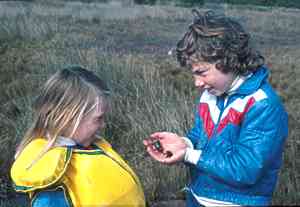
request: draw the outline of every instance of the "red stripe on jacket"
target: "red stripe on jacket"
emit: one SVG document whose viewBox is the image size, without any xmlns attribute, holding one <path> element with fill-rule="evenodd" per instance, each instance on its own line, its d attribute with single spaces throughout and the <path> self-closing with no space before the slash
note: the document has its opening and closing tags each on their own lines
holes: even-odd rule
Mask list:
<svg viewBox="0 0 300 207">
<path fill-rule="evenodd" d="M 209 139 L 212 136 L 213 132 L 215 126 L 210 113 L 209 109 L 209 105 L 206 103 L 201 103 L 198 105 L 198 109 L 201 120 L 202 118 L 203 126 L 204 128 Z"/>
<path fill-rule="evenodd" d="M 235 125 L 239 125 L 243 119 L 245 114 L 249 111 L 250 107 L 255 103 L 255 98 L 253 97 L 251 97 L 248 101 L 243 111 L 241 112 L 238 111 L 233 108 L 230 108 L 228 113 L 221 121 L 218 127 L 217 132 L 219 133 L 230 123 L 234 124 Z"/>
</svg>

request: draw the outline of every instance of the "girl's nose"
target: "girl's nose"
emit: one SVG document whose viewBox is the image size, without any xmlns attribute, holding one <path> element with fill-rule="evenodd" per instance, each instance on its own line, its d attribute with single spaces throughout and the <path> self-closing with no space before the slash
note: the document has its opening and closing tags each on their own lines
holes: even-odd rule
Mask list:
<svg viewBox="0 0 300 207">
<path fill-rule="evenodd" d="M 105 128 L 106 126 L 106 122 L 104 122 L 101 124 L 101 128 Z"/>
<path fill-rule="evenodd" d="M 195 77 L 194 83 L 195 87 L 199 88 L 203 88 L 205 85 L 204 81 L 200 78 L 198 76 L 196 79 Z"/>
</svg>

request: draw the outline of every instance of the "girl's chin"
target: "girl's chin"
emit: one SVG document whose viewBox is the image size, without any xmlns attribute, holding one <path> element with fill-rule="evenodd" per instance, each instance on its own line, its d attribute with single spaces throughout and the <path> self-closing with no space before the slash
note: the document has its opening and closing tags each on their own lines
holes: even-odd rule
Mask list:
<svg viewBox="0 0 300 207">
<path fill-rule="evenodd" d="M 224 93 L 220 91 L 212 88 L 213 89 L 208 89 L 208 92 L 213 95 L 216 96 L 220 96 Z"/>
</svg>

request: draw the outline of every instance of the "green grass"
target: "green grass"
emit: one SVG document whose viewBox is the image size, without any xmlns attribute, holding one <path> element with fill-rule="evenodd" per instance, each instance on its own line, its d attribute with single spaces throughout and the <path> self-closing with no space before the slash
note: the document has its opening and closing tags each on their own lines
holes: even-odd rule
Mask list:
<svg viewBox="0 0 300 207">
<path fill-rule="evenodd" d="M 248 5 L 256 5 L 260 6 L 275 7 L 273 6 L 280 7 L 285 7 L 296 8 L 300 8 L 300 2 L 296 0 L 224 0 L 225 3 L 233 4 Z"/>
<path fill-rule="evenodd" d="M 150 133 L 160 130 L 169 130 L 183 135 L 191 126 L 193 107 L 197 95 L 192 86 L 191 76 L 185 72 L 180 72 L 175 60 L 166 55 L 169 49 L 174 46 L 192 18 L 187 8 L 177 8 L 169 6 L 153 7 L 141 6 L 126 7 L 114 6 L 110 7 L 94 3 L 89 4 L 77 3 L 68 4 L 61 2 L 22 4 L 18 2 L 11 4 L 0 2 L 0 95 L 0 199 L 14 196 L 10 182 L 8 169 L 11 164 L 16 144 L 21 138 L 31 119 L 31 104 L 39 88 L 50 74 L 65 66 L 78 64 L 93 70 L 106 81 L 112 92 L 111 99 L 112 109 L 109 113 L 105 134 L 114 147 L 133 167 L 143 183 L 147 200 L 151 203 L 157 200 L 182 198 L 181 190 L 186 182 L 188 175 L 184 165 L 167 167 L 153 161 L 145 152 L 142 142 Z M 300 135 L 299 122 L 300 118 L 299 70 L 300 61 L 299 36 L 300 28 L 298 10 L 273 9 L 269 10 L 259 10 L 240 7 L 220 5 L 227 13 L 242 21 L 253 34 L 254 42 L 266 57 L 266 62 L 271 68 L 270 80 L 282 98 L 289 114 L 290 134 L 285 148 L 284 161 L 277 189 L 274 195 L 273 204 L 280 205 L 300 204 L 300 176 L 298 167 L 300 163 Z M 14 206 L 13 201 L 6 202 L 1 201 L 0 206 Z"/>
</svg>

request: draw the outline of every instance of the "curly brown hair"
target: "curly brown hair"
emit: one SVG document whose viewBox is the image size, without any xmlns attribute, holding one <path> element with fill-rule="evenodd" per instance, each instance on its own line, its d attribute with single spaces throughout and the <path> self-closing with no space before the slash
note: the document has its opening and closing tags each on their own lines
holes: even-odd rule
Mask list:
<svg viewBox="0 0 300 207">
<path fill-rule="evenodd" d="M 189 25 L 188 30 L 177 44 L 176 53 L 177 59 L 181 66 L 186 66 L 191 64 L 191 62 L 199 61 L 203 61 L 212 63 L 216 63 L 216 68 L 225 73 L 231 72 L 244 75 L 254 71 L 259 67 L 264 64 L 264 57 L 258 52 L 253 50 L 249 45 L 250 36 L 238 22 L 230 18 L 223 15 L 217 15 L 212 11 L 208 11 L 201 15 L 198 10 L 194 9 L 192 11 L 194 19 L 191 25 Z"/>
</svg>

